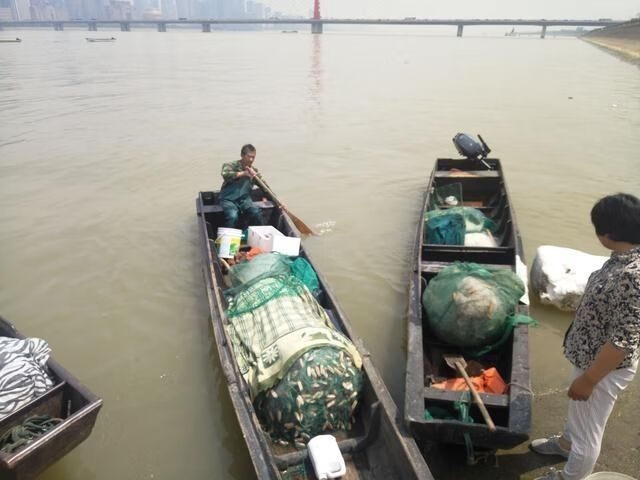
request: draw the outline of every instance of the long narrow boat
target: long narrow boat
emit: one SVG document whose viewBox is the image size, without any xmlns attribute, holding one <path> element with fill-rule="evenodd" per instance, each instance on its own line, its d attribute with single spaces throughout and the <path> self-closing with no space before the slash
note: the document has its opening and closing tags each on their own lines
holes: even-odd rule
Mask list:
<svg viewBox="0 0 640 480">
<path fill-rule="evenodd" d="M 52 464 L 68 453 L 87 438 L 93 429 L 98 413 L 102 406 L 102 400 L 91 392 L 58 363 L 51 357 L 46 364 L 55 383 L 53 387 L 44 394 L 14 412 L 0 421 L 0 437 L 33 415 L 45 415 L 62 419 L 60 423 L 30 443 L 12 453 L 0 452 L 0 478 L 4 480 L 31 480 Z M 11 324 L 0 316 L 0 336 L 24 339 L 25 337 Z"/>
<path fill-rule="evenodd" d="M 429 328 L 422 302 L 423 293 L 428 283 L 444 268 L 456 261 L 477 263 L 490 269 L 511 269 L 526 283 L 526 270 L 521 239 L 499 159 L 438 159 L 429 179 L 419 220 L 413 254 L 408 313 L 408 343 L 405 398 L 405 416 L 412 432 L 419 441 L 468 445 L 482 449 L 510 448 L 527 440 L 531 421 L 531 402 L 528 328 L 525 324 L 516 326 L 510 339 L 495 351 L 477 359 L 483 366 L 495 366 L 509 388 L 506 394 L 479 393 L 497 428 L 493 432 L 489 430 L 475 404 L 469 408 L 474 424 L 459 420 L 429 418 L 424 411 L 434 407 L 443 407 L 446 411 L 453 412 L 455 402 L 468 401 L 469 392 L 438 389 L 431 386 L 434 379 L 459 375 L 444 362 L 443 354 L 462 354 L 461 350 L 438 339 Z M 477 208 L 496 224 L 495 247 L 462 246 L 429 244 L 424 241 L 424 214 L 441 203 L 437 193 L 447 189 L 462 190 L 463 205 Z M 526 293 L 516 308 L 517 313 L 528 314 Z"/>
<path fill-rule="evenodd" d="M 414 440 L 407 431 L 401 414 L 397 409 L 370 357 L 329 288 L 326 281 L 314 265 L 303 245 L 299 254 L 315 268 L 322 291 L 319 302 L 333 321 L 354 344 L 362 357 L 364 381 L 359 406 L 356 410 L 358 428 L 352 431 L 334 433 L 346 462 L 347 472 L 343 479 L 379 480 L 398 479 L 432 479 L 431 474 Z M 222 225 L 223 218 L 222 209 L 219 205 L 217 192 L 201 192 L 196 201 L 199 229 L 204 260 L 204 275 L 215 342 L 230 397 L 258 479 L 263 480 L 273 480 L 285 478 L 316 478 L 309 462 L 307 448 L 296 450 L 293 446 L 287 447 L 274 444 L 261 426 L 251 400 L 248 387 L 238 369 L 232 350 L 232 343 L 223 326 L 226 320 L 224 292 L 225 286 L 221 265 L 214 244 L 218 227 Z M 260 207 L 266 225 L 271 225 L 288 236 L 298 236 L 290 220 L 271 198 L 256 189 L 254 193 L 254 205 Z M 306 476 L 292 477 L 290 472 L 302 468 Z"/>
</svg>

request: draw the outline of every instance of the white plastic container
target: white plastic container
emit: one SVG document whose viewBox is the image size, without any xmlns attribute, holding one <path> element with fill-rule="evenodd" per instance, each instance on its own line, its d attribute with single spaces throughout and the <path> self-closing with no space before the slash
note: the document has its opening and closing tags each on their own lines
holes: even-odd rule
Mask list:
<svg viewBox="0 0 640 480">
<path fill-rule="evenodd" d="M 250 226 L 248 230 L 248 236 L 247 241 L 248 245 L 259 248 L 265 252 L 276 252 L 290 256 L 298 256 L 300 248 L 300 238 L 284 236 L 282 233 L 272 226 Z"/>
<path fill-rule="evenodd" d="M 318 480 L 324 480 L 338 478 L 346 474 L 346 466 L 336 440 L 332 435 L 318 435 L 311 439 L 308 443 L 309 456 Z"/>
<path fill-rule="evenodd" d="M 217 237 L 215 241 L 216 250 L 221 258 L 233 258 L 238 251 L 241 243 L 242 230 L 237 229 L 220 227 L 217 231 Z"/>
<path fill-rule="evenodd" d="M 613 472 L 598 472 L 587 476 L 583 480 L 637 480 L 632 477 L 624 474 Z"/>
</svg>

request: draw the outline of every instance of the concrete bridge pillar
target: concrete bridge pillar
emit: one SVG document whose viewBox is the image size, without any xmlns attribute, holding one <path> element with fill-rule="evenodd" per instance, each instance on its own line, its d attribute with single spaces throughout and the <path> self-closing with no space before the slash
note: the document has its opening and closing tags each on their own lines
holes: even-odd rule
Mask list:
<svg viewBox="0 0 640 480">
<path fill-rule="evenodd" d="M 544 39 L 546 35 L 546 31 L 547 27 L 548 26 L 544 25 L 542 27 L 541 33 L 541 37 L 539 38 Z"/>
<path fill-rule="evenodd" d="M 158 23 L 157 26 L 157 31 L 160 32 L 166 32 L 166 24 L 164 23 Z"/>
<path fill-rule="evenodd" d="M 211 24 L 207 23 L 203 23 L 202 26 L 202 32 L 205 33 L 210 33 L 211 31 Z"/>
<path fill-rule="evenodd" d="M 126 32 L 130 32 L 130 23 L 128 22 L 122 22 L 120 23 L 121 29 L 121 31 Z"/>
<path fill-rule="evenodd" d="M 59 22 L 55 22 L 53 23 L 54 31 L 63 31 L 64 27 L 63 28 L 63 23 Z"/>
<path fill-rule="evenodd" d="M 461 23 L 457 28 L 457 37 L 462 37 L 463 33 L 463 27 L 464 27 Z"/>
<path fill-rule="evenodd" d="M 88 25 L 88 30 L 91 31 L 97 31 L 97 24 L 94 22 L 89 22 Z"/>
<path fill-rule="evenodd" d="M 320 22 L 315 22 L 311 24 L 312 30 L 312 34 L 322 34 L 323 32 L 323 24 Z"/>
</svg>

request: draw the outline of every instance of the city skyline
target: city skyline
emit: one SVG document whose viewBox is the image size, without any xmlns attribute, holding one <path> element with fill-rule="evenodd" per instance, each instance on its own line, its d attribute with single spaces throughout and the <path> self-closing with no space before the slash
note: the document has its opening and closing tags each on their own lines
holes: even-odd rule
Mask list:
<svg viewBox="0 0 640 480">
<path fill-rule="evenodd" d="M 203 19 L 293 17 L 311 17 L 313 9 L 313 0 L 265 0 L 261 1 L 247 0 L 0 0 L 0 20 L 120 20 Z M 638 16 L 640 12 L 640 3 L 636 0 L 611 0 L 607 2 L 596 0 L 540 0 L 534 4 L 526 0 L 459 0 L 452 2 L 421 0 L 395 0 L 391 2 L 380 0 L 321 0 L 321 15 L 325 18 L 504 18 L 590 19 L 607 18 L 622 20 Z"/>
</svg>

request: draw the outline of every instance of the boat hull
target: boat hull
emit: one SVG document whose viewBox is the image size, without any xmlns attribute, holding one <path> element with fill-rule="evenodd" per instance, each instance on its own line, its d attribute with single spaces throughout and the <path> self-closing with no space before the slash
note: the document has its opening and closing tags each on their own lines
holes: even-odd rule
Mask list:
<svg viewBox="0 0 640 480">
<path fill-rule="evenodd" d="M 408 322 L 407 326 L 408 346 L 405 391 L 405 418 L 413 434 L 420 443 L 431 442 L 465 445 L 470 442 L 474 448 L 483 449 L 511 448 L 527 440 L 530 428 L 532 395 L 530 383 L 530 371 L 528 329 L 526 325 L 516 326 L 506 344 L 478 360 L 496 367 L 510 388 L 505 394 L 479 393 L 496 426 L 496 431 L 490 431 L 484 422 L 477 406 L 469 400 L 469 392 L 445 390 L 432 387 L 434 378 L 458 376 L 444 362 L 443 354 L 463 354 L 462 350 L 438 339 L 429 328 L 422 303 L 424 288 L 440 271 L 456 261 L 477 263 L 491 269 L 511 269 L 526 281 L 522 243 L 500 162 L 496 159 L 485 159 L 493 170 L 488 170 L 475 160 L 438 159 L 428 182 L 415 239 L 409 289 Z M 495 247 L 475 247 L 427 244 L 424 240 L 424 213 L 434 206 L 437 188 L 453 185 L 463 191 L 463 205 L 478 208 L 497 224 Z M 473 424 L 457 419 L 433 419 L 425 416 L 425 410 L 437 407 L 453 412 L 455 402 L 468 402 Z M 528 314 L 528 303 L 522 298 L 516 313 Z"/>
<path fill-rule="evenodd" d="M 96 396 L 52 358 L 46 364 L 55 380 L 54 387 L 41 396 L 0 421 L 0 436 L 32 415 L 46 415 L 62 418 L 62 422 L 25 447 L 12 454 L 0 453 L 0 480 L 29 480 L 35 478 L 43 471 L 72 450 L 90 435 L 102 405 L 102 400 Z M 10 323 L 0 317 L 0 336 L 24 338 Z"/>
<path fill-rule="evenodd" d="M 334 433 L 347 465 L 347 475 L 342 478 L 355 479 L 420 479 L 429 480 L 433 478 L 415 442 L 404 425 L 402 416 L 396 407 L 361 340 L 356 335 L 326 282 L 302 244 L 300 254 L 312 265 L 317 274 L 322 292 L 319 302 L 343 333 L 350 338 L 362 357 L 363 363 L 364 384 L 355 431 L 351 434 Z M 241 376 L 234 361 L 231 344 L 223 327 L 224 313 L 223 281 L 220 263 L 214 247 L 215 233 L 223 220 L 222 210 L 217 203 L 217 192 L 200 192 L 196 202 L 204 265 L 203 270 L 213 332 L 218 354 L 233 407 L 250 455 L 256 476 L 261 480 L 277 480 L 292 467 L 304 465 L 309 479 L 315 478 L 305 449 L 281 448 L 273 444 L 261 427 L 249 395 L 248 388 Z M 298 236 L 294 226 L 274 201 L 258 200 L 264 196 L 256 192 L 254 205 L 260 208 L 266 223 L 275 227 L 287 236 Z"/>
</svg>

